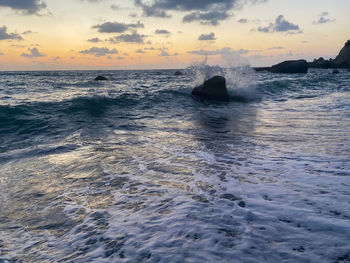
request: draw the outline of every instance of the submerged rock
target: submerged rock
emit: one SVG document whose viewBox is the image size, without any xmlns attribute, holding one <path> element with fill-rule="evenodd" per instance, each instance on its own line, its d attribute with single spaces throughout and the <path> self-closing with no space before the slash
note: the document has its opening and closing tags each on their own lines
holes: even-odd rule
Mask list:
<svg viewBox="0 0 350 263">
<path fill-rule="evenodd" d="M 183 72 L 179 71 L 177 71 L 173 74 L 176 76 L 184 75 L 183 74 Z"/>
<path fill-rule="evenodd" d="M 192 91 L 192 95 L 194 95 L 198 96 L 202 98 L 215 100 L 222 101 L 229 101 L 229 95 L 226 86 L 226 80 L 224 77 L 220 76 L 214 76 L 214 77 L 208 80 L 204 81 L 204 82 L 201 86 L 195 87 Z"/>
<path fill-rule="evenodd" d="M 291 74 L 300 73 L 307 73 L 308 71 L 308 64 L 306 60 L 291 60 L 289 61 L 285 61 L 283 62 L 272 66 L 270 70 L 273 73 L 287 73 Z"/>
<path fill-rule="evenodd" d="M 96 77 L 95 80 L 96 81 L 104 81 L 109 80 L 105 77 L 100 75 Z"/>
</svg>

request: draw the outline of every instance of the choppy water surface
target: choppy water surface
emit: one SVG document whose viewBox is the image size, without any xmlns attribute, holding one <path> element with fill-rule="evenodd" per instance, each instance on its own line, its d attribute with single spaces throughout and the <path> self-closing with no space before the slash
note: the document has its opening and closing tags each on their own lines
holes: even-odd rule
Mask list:
<svg viewBox="0 0 350 263">
<path fill-rule="evenodd" d="M 274 75 L 267 73 L 255 73 L 247 68 L 225 72 L 233 100 L 229 103 L 208 102 L 190 96 L 191 88 L 208 74 L 216 74 L 217 68 L 204 72 L 189 70 L 184 76 L 174 76 L 174 71 L 129 71 L 13 72 L 0 72 L 0 262 L 350 262 L 350 72 L 333 75 L 326 70 L 313 70 L 306 75 Z M 97 74 L 103 74 L 111 80 L 105 82 L 92 81 Z"/>
</svg>

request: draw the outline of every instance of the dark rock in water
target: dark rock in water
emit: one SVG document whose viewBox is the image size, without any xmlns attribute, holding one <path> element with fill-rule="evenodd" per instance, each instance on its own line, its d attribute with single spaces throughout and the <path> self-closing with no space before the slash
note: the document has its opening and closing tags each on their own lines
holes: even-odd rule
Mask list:
<svg viewBox="0 0 350 263">
<path fill-rule="evenodd" d="M 276 65 L 274 65 L 272 66 L 270 71 L 273 73 L 287 73 L 291 74 L 298 73 L 307 73 L 308 71 L 308 64 L 306 60 L 292 60 L 288 61 L 285 61 Z"/>
<path fill-rule="evenodd" d="M 350 66 L 350 40 L 348 40 L 345 44 L 345 45 L 341 50 L 337 57 L 335 58 L 335 62 L 338 66 L 340 68 L 349 68 Z"/>
<path fill-rule="evenodd" d="M 177 71 L 173 74 L 176 76 L 184 75 L 183 74 L 183 72 L 179 71 Z"/>
<path fill-rule="evenodd" d="M 238 204 L 239 206 L 243 208 L 246 207 L 246 203 L 244 201 L 240 201 Z"/>
<path fill-rule="evenodd" d="M 220 196 L 220 198 L 226 199 L 232 201 L 242 200 L 242 198 L 234 196 L 235 195 L 227 193 Z"/>
<path fill-rule="evenodd" d="M 103 80 L 104 81 L 109 80 L 105 77 L 100 75 L 96 77 L 95 80 L 96 81 L 102 81 Z"/>
<path fill-rule="evenodd" d="M 313 62 L 309 62 L 308 64 L 310 68 L 321 68 L 323 69 L 336 68 L 338 67 L 334 60 L 333 59 L 327 60 L 326 60 L 322 57 L 318 58 L 320 59 L 314 59 Z"/>
<path fill-rule="evenodd" d="M 331 72 L 334 74 L 339 74 L 339 70 L 335 69 Z"/>
<path fill-rule="evenodd" d="M 214 76 L 214 77 L 210 79 L 205 81 L 201 86 L 195 87 L 192 91 L 192 95 L 194 95 L 198 96 L 202 98 L 215 100 L 222 101 L 229 101 L 229 97 L 228 92 L 226 86 L 226 80 L 224 77 L 220 76 Z"/>
</svg>

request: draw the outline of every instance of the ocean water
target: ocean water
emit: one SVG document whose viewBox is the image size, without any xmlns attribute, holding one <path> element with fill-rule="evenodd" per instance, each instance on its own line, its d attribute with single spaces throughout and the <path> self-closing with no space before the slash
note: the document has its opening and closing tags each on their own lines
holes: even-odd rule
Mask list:
<svg viewBox="0 0 350 263">
<path fill-rule="evenodd" d="M 175 76 L 173 70 L 123 71 L 0 72 L 0 262 L 235 262 L 350 262 L 350 72 L 343 71 L 338 75 L 330 74 L 329 70 L 311 70 L 307 75 L 282 75 L 263 72 L 257 73 L 247 67 L 232 69 L 196 65 L 187 69 L 183 76 Z M 219 73 L 226 76 L 232 100 L 228 103 L 202 100 L 191 96 L 191 89 L 206 78 Z M 92 80 L 100 73 L 110 80 L 99 82 Z"/>
</svg>

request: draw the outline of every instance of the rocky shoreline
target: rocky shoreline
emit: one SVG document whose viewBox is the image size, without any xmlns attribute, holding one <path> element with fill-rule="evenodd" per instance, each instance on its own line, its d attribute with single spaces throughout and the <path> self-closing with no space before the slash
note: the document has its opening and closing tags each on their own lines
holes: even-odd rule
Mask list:
<svg viewBox="0 0 350 263">
<path fill-rule="evenodd" d="M 350 69 L 350 40 L 348 40 L 338 54 L 335 59 L 330 58 L 329 60 L 326 60 L 322 57 L 315 59 L 311 62 L 306 62 L 306 60 L 293 60 L 285 61 L 281 63 L 274 65 L 270 67 L 255 67 L 254 70 L 259 72 L 260 71 L 268 71 L 274 73 L 307 73 L 309 68 L 335 69 L 342 68 L 346 69 Z"/>
</svg>

